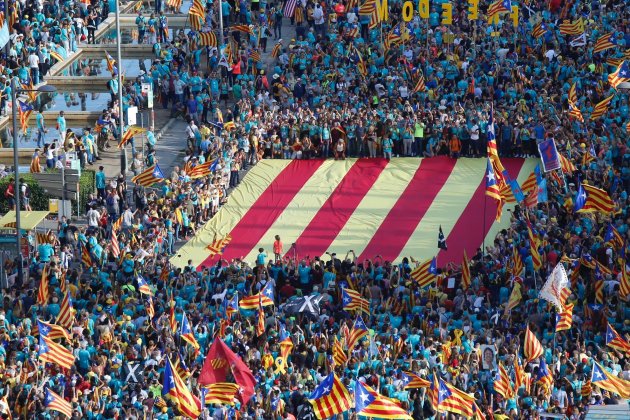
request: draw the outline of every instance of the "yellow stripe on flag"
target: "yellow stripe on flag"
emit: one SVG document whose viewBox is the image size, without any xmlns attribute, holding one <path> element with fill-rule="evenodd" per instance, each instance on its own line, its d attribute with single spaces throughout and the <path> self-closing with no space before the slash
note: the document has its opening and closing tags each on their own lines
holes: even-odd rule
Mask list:
<svg viewBox="0 0 630 420">
<path fill-rule="evenodd" d="M 199 265 L 207 258 L 209 252 L 206 248 L 208 244 L 212 243 L 214 236 L 221 238 L 227 236 L 258 198 L 282 171 L 290 164 L 292 160 L 273 160 L 269 159 L 260 162 L 248 172 L 243 181 L 241 187 L 237 188 L 231 193 L 228 202 L 188 243 L 181 248 L 176 256 L 171 259 L 171 263 L 177 267 L 186 267 L 188 259 L 192 260 L 193 265 Z"/>
<path fill-rule="evenodd" d="M 420 164 L 420 159 L 394 159 L 389 162 L 349 219 L 344 227 L 329 247 L 329 252 L 336 252 L 341 259 L 349 250 L 354 250 L 357 256 L 361 254 L 376 232 L 391 209 L 405 190 Z"/>
<path fill-rule="evenodd" d="M 284 252 L 287 252 L 291 244 L 296 241 L 342 180 L 356 161 L 352 160 L 338 161 L 326 160 L 318 169 L 297 194 L 257 244 L 244 259 L 249 262 L 255 261 L 259 247 L 265 248 L 270 253 L 275 235 L 279 235 L 284 245 Z"/>
<path fill-rule="evenodd" d="M 437 234 L 440 224 L 446 239 L 467 206 L 485 175 L 487 163 L 484 159 L 459 159 L 448 178 L 423 217 L 400 254 L 398 261 L 406 256 L 421 260 L 431 258 L 436 254 L 437 246 Z M 494 211 L 489 205 L 487 211 Z M 438 266 L 444 262 L 438 261 Z M 478 231 L 481 233 L 481 226 Z"/>
</svg>

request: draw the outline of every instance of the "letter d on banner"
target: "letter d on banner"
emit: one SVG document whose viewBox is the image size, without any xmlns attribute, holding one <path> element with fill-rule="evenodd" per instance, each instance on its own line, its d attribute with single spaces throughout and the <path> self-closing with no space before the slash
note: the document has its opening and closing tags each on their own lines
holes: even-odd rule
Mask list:
<svg viewBox="0 0 630 420">
<path fill-rule="evenodd" d="M 429 17 L 429 0 L 418 0 L 418 10 L 419 16 L 423 19 L 428 19 Z"/>
</svg>

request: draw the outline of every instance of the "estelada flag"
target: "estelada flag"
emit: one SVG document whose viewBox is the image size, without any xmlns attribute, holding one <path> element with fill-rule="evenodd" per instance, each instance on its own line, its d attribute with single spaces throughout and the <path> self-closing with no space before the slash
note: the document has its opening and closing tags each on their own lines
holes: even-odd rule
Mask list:
<svg viewBox="0 0 630 420">
<path fill-rule="evenodd" d="M 216 338 L 209 350 L 203 365 L 198 381 L 201 386 L 208 385 L 219 382 L 226 382 L 227 374 L 230 371 L 236 383 L 241 387 L 241 391 L 237 396 L 245 406 L 254 394 L 254 388 L 256 381 L 251 371 L 248 367 L 220 338 Z"/>
</svg>

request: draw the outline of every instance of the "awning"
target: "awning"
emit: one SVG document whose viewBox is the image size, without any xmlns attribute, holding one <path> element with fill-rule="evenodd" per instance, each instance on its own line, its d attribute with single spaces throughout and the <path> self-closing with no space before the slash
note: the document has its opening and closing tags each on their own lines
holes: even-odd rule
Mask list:
<svg viewBox="0 0 630 420">
<path fill-rule="evenodd" d="M 20 228 L 24 230 L 29 230 L 33 229 L 42 222 L 42 220 L 50 213 L 47 211 L 20 211 Z M 15 229 L 16 214 L 15 211 L 8 211 L 0 220 L 0 229 Z"/>
</svg>

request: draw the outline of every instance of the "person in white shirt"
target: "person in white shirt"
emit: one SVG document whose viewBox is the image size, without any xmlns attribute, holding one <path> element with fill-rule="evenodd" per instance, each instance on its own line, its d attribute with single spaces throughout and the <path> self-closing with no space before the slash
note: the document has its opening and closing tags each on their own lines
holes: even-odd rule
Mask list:
<svg viewBox="0 0 630 420">
<path fill-rule="evenodd" d="M 33 85 L 35 85 L 39 84 L 39 66 L 40 60 L 38 55 L 36 51 L 34 50 L 33 50 L 28 57 L 28 61 Z"/>
<path fill-rule="evenodd" d="M 324 13 L 322 8 L 320 4 L 316 4 L 313 13 L 313 17 L 315 25 L 315 30 L 316 34 L 324 35 Z"/>
</svg>

